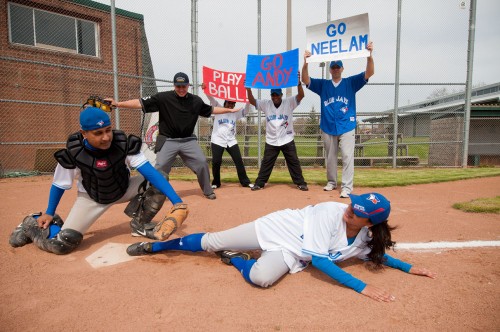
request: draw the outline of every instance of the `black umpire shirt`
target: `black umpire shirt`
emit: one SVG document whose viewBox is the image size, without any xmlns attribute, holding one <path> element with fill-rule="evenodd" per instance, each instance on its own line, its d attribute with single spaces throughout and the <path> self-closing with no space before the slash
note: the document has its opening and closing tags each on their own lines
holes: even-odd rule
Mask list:
<svg viewBox="0 0 500 332">
<path fill-rule="evenodd" d="M 173 91 L 161 92 L 153 96 L 140 98 L 144 113 L 159 112 L 159 134 L 166 136 L 168 138 L 186 138 L 192 135 L 199 116 L 208 117 L 212 114 L 213 107 L 204 103 L 202 99 L 198 96 L 188 93 L 184 97 L 180 97 Z"/>
</svg>

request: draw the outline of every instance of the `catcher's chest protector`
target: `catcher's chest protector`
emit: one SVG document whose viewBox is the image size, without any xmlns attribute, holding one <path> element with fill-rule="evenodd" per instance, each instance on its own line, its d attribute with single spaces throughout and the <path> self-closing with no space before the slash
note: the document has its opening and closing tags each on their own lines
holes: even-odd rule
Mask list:
<svg viewBox="0 0 500 332">
<path fill-rule="evenodd" d="M 134 154 L 139 151 L 130 152 L 130 145 L 137 146 L 137 141 L 141 139 L 132 135 L 129 140 L 123 131 L 113 130 L 113 139 L 110 149 L 103 151 L 92 151 L 84 147 L 83 136 L 79 133 L 72 134 L 68 139 L 66 148 L 55 153 L 55 157 L 61 165 L 66 168 L 80 168 L 82 177 L 82 185 L 92 199 L 99 203 L 104 204 L 112 203 L 120 199 L 125 193 L 129 184 L 129 171 L 125 163 L 127 154 Z"/>
</svg>

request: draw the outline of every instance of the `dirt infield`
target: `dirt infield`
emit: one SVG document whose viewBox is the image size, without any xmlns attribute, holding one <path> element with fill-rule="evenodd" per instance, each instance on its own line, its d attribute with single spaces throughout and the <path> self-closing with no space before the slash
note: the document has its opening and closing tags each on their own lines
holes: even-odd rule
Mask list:
<svg viewBox="0 0 500 332">
<path fill-rule="evenodd" d="M 0 273 L 0 331 L 316 331 L 374 330 L 397 331 L 500 331 L 500 251 L 499 247 L 425 251 L 396 251 L 393 256 L 437 272 L 439 277 L 434 280 L 389 269 L 379 273 L 370 272 L 358 261 L 349 261 L 341 265 L 348 272 L 370 284 L 385 288 L 397 297 L 394 303 L 379 303 L 342 286 L 312 267 L 300 273 L 286 276 L 270 289 L 260 289 L 247 284 L 234 268 L 224 265 L 212 253 L 188 254 L 177 252 L 145 257 L 102 268 L 93 268 L 85 259 L 108 243 L 131 244 L 139 240 L 130 236 L 127 217 L 121 212 L 126 205 L 115 206 L 93 225 L 76 251 L 66 256 L 57 256 L 40 251 L 32 245 L 14 249 L 9 246 L 8 238 L 13 228 L 29 213 L 45 209 L 51 181 L 51 176 L 0 180 L 0 206 L 2 225 L 0 229 L 0 255 L 2 266 Z M 470 214 L 451 208 L 452 203 L 500 194 L 500 177 L 442 183 L 376 189 L 390 199 L 393 206 L 390 223 L 399 226 L 392 238 L 401 243 L 448 241 L 500 240 L 500 216 L 493 214 Z M 176 235 L 181 236 L 196 232 L 220 230 L 238 225 L 273 211 L 287 207 L 295 208 L 330 200 L 339 201 L 338 192 L 324 192 L 320 186 L 310 186 L 310 191 L 302 192 L 289 185 L 269 185 L 264 190 L 253 192 L 234 184 L 225 185 L 216 191 L 218 197 L 216 201 L 205 200 L 195 182 L 173 181 L 173 186 L 190 206 L 190 216 Z M 63 197 L 58 212 L 63 218 L 67 215 L 76 195 L 74 188 Z M 371 188 L 356 188 L 356 193 L 369 192 Z"/>
</svg>

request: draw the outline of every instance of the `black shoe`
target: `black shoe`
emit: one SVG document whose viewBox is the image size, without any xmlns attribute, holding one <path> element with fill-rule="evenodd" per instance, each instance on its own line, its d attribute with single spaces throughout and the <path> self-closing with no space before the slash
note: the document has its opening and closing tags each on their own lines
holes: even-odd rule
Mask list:
<svg viewBox="0 0 500 332">
<path fill-rule="evenodd" d="M 303 185 L 297 185 L 297 188 L 302 191 L 307 191 L 309 190 L 307 185 L 305 184 L 301 184 Z"/>
<path fill-rule="evenodd" d="M 128 255 L 133 256 L 139 256 L 152 254 L 152 243 L 150 242 L 139 242 L 141 243 L 136 243 L 129 246 L 126 251 Z"/>
<path fill-rule="evenodd" d="M 256 184 L 252 187 L 251 188 L 252 191 L 262 190 L 264 188 Z"/>
<path fill-rule="evenodd" d="M 151 239 L 155 240 L 154 233 L 154 229 L 157 223 L 153 222 L 152 222 L 144 224 L 140 223 L 136 218 L 133 218 L 130 222 L 130 226 L 132 230 L 131 233 L 132 236 L 137 237 L 142 236 Z"/>
<path fill-rule="evenodd" d="M 248 260 L 252 257 L 247 253 L 230 251 L 220 251 L 215 253 L 220 256 L 222 262 L 228 265 L 232 265 L 231 260 L 232 258 L 239 257 L 245 260 Z"/>
</svg>

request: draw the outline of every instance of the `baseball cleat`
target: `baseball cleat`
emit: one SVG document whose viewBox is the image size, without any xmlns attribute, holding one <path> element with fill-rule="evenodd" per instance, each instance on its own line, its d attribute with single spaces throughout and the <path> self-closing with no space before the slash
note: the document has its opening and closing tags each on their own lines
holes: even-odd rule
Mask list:
<svg viewBox="0 0 500 332">
<path fill-rule="evenodd" d="M 297 188 L 302 191 L 307 191 L 309 190 L 307 185 L 305 184 L 301 184 L 303 185 L 297 185 Z"/>
<path fill-rule="evenodd" d="M 216 254 L 220 256 L 222 262 L 228 265 L 232 265 L 231 260 L 233 258 L 239 257 L 245 260 L 249 260 L 251 257 L 248 253 L 229 251 L 220 251 L 216 253 Z"/>
<path fill-rule="evenodd" d="M 342 190 L 340 196 L 340 198 L 349 198 L 349 194 L 346 190 Z"/>
<path fill-rule="evenodd" d="M 337 188 L 336 185 L 335 185 L 331 183 L 327 183 L 327 185 L 322 189 L 325 191 L 332 191 Z"/>
<path fill-rule="evenodd" d="M 129 246 L 126 251 L 128 255 L 133 256 L 138 256 L 147 255 L 153 253 L 152 250 L 152 243 L 150 242 L 139 242 L 141 243 L 136 243 Z"/>
</svg>

